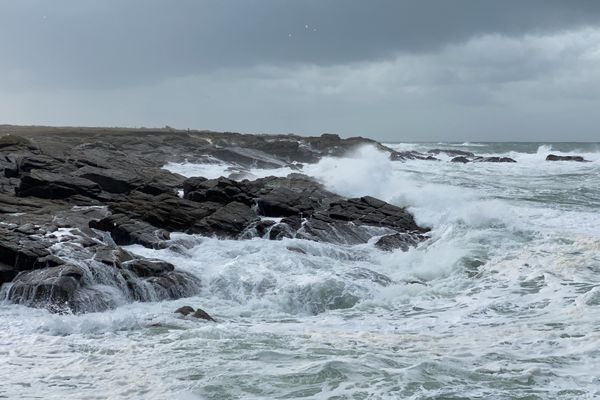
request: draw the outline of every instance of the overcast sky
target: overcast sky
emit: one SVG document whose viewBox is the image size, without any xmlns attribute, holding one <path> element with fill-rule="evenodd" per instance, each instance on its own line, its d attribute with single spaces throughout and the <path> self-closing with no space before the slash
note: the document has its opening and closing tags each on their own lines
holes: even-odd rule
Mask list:
<svg viewBox="0 0 600 400">
<path fill-rule="evenodd" d="M 387 141 L 523 140 L 542 141 L 600 140 L 600 0 L 507 0 L 235 0 L 0 0 L 0 123 L 103 126 L 160 126 L 242 132 L 318 134 L 331 131 L 346 136 L 363 135 Z"/>
</svg>

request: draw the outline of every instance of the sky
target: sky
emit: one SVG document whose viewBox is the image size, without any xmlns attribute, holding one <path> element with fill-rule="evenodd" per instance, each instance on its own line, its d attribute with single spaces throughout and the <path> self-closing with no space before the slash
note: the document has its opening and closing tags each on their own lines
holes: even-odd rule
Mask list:
<svg viewBox="0 0 600 400">
<path fill-rule="evenodd" d="M 345 137 L 361 135 L 385 141 L 600 141 L 600 0 L 587 0 L 235 0 L 0 0 L 0 124 L 80 126 L 172 127 L 253 133 L 294 133 L 314 136 L 328 131 Z"/>
</svg>

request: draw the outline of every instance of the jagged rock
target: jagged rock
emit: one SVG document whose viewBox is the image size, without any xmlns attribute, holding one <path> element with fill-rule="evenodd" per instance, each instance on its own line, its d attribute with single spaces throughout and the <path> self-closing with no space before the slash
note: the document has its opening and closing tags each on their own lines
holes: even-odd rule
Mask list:
<svg viewBox="0 0 600 400">
<path fill-rule="evenodd" d="M 16 127 L 14 132 L 26 134 L 28 138 L 0 136 L 0 167 L 5 173 L 0 179 L 0 282 L 3 295 L 10 291 L 9 301 L 61 311 L 68 309 L 75 312 L 98 311 L 119 305 L 109 293 L 117 293 L 121 302 L 173 299 L 197 293 L 201 280 L 165 262 L 144 259 L 122 249 L 118 245 L 138 244 L 153 248 L 164 248 L 170 231 L 213 235 L 225 238 L 243 238 L 255 235 L 275 240 L 294 237 L 338 243 L 365 243 L 375 236 L 399 234 L 418 235 L 426 231 L 418 227 L 405 210 L 371 198 L 347 199 L 332 193 L 310 178 L 297 174 L 282 178 L 270 177 L 253 180 L 185 178 L 161 169 L 166 162 L 200 161 L 209 162 L 229 161 L 239 170 L 254 167 L 291 167 L 317 161 L 324 156 L 339 156 L 367 143 L 395 157 L 434 159 L 431 155 L 412 152 L 403 155 L 369 139 L 359 138 L 344 139 L 332 133 L 318 137 L 243 135 L 234 133 L 186 132 L 167 130 L 108 130 L 100 128 L 28 128 L 25 132 Z M 198 309 L 197 316 L 212 320 L 209 315 Z M 183 188 L 184 198 L 177 197 L 176 190 Z M 0 126 L 0 134 L 5 132 L 6 126 Z"/>
<path fill-rule="evenodd" d="M 33 307 L 43 307 L 50 306 L 55 311 L 65 311 L 71 308 L 70 304 L 76 291 L 80 286 L 81 280 L 84 274 L 83 270 L 79 267 L 72 265 L 63 265 L 37 270 L 24 272 L 17 276 L 12 283 L 8 291 L 7 299 L 16 303 L 22 304 Z"/>
<path fill-rule="evenodd" d="M 394 151 L 390 151 L 390 161 L 419 160 L 438 161 L 438 159 L 428 154 L 421 153 L 416 151 L 400 151 L 402 152 Z"/>
<path fill-rule="evenodd" d="M 132 259 L 134 260 L 126 261 L 121 263 L 121 268 L 129 270 L 135 273 L 139 277 L 143 278 L 160 275 L 169 272 L 174 271 L 175 267 L 170 263 L 161 260 L 145 259 Z"/>
<path fill-rule="evenodd" d="M 126 215 L 131 219 L 145 222 L 159 228 L 169 231 L 174 231 L 190 233 L 202 233 L 206 231 L 206 225 L 197 226 L 203 219 L 211 215 L 223 206 L 219 203 L 209 202 L 199 203 L 185 199 L 182 199 L 173 194 L 164 194 L 157 196 L 152 196 L 136 191 L 119 200 L 114 202 L 109 205 L 112 212 Z"/>
<path fill-rule="evenodd" d="M 195 312 L 194 308 L 190 306 L 183 306 L 174 311 L 176 312 L 174 313 L 178 313 L 183 315 L 186 316 Z"/>
<path fill-rule="evenodd" d="M 560 156 L 552 154 L 551 154 L 546 157 L 546 161 L 570 161 L 581 162 L 585 162 L 588 160 L 586 160 L 581 156 Z"/>
<path fill-rule="evenodd" d="M 453 149 L 433 149 L 428 151 L 429 153 L 437 155 L 441 153 L 445 154 L 449 156 L 456 157 L 462 156 L 463 157 L 475 157 L 474 153 L 468 151 Z"/>
<path fill-rule="evenodd" d="M 397 234 L 388 235 L 381 237 L 374 245 L 381 250 L 386 251 L 392 251 L 396 249 L 400 249 L 403 251 L 408 251 L 409 248 L 415 246 L 419 243 L 424 240 L 423 236 L 419 234 L 395 233 Z"/>
<path fill-rule="evenodd" d="M 117 245 L 127 245 L 138 244 L 150 248 L 158 249 L 166 247 L 165 241 L 170 239 L 169 231 L 157 228 L 147 223 L 137 220 L 130 219 L 127 215 L 121 214 L 115 214 L 99 220 L 91 220 L 88 227 L 109 232 Z"/>
<path fill-rule="evenodd" d="M 222 237 L 235 237 L 241 233 L 253 222 L 259 220 L 256 214 L 248 205 L 237 202 L 231 202 L 224 206 L 219 208 L 212 214 L 201 221 L 194 225 L 193 229 L 195 232 L 207 234 L 215 234 Z"/>
<path fill-rule="evenodd" d="M 125 262 L 134 260 L 135 258 L 132 254 L 126 251 L 119 247 L 109 246 L 108 245 L 102 246 L 103 245 L 95 247 L 95 253 L 93 259 L 109 266 L 116 267 L 120 267 Z"/>
<path fill-rule="evenodd" d="M 105 169 L 89 166 L 84 166 L 75 173 L 76 176 L 92 181 L 99 185 L 102 189 L 110 193 L 125 193 L 129 192 L 135 188 L 142 185 L 143 182 L 134 171 L 128 170 Z"/>
<path fill-rule="evenodd" d="M 26 197 L 30 196 L 49 199 L 62 199 L 79 194 L 84 196 L 93 198 L 98 196 L 101 191 L 100 186 L 96 183 L 87 179 L 68 175 L 60 174 L 38 170 L 34 170 L 21 176 L 21 182 L 17 191 L 17 196 Z"/>
<path fill-rule="evenodd" d="M 458 163 L 469 163 L 471 160 L 463 156 L 459 156 L 457 157 L 453 157 L 455 158 L 451 159 L 451 162 Z"/>
<path fill-rule="evenodd" d="M 508 157 L 477 157 L 472 160 L 474 162 L 485 162 L 504 163 L 516 163 L 516 160 L 513 159 Z"/>
<path fill-rule="evenodd" d="M 216 320 L 203 310 L 201 309 L 197 309 L 192 315 L 192 317 L 200 319 L 208 320 L 209 321 L 216 322 Z"/>
<path fill-rule="evenodd" d="M 481 162 L 506 163 L 516 163 L 516 160 L 508 157 L 480 157 L 468 158 L 465 156 L 461 156 L 455 157 L 450 161 L 452 162 L 458 163 Z"/>
<path fill-rule="evenodd" d="M 26 173 L 36 169 L 41 169 L 51 171 L 57 171 L 61 169 L 67 169 L 67 165 L 64 160 L 57 159 L 48 155 L 40 154 L 29 154 L 16 157 L 14 164 L 11 168 L 5 168 L 5 177 L 18 177 L 24 173 Z"/>
<path fill-rule="evenodd" d="M 339 201 L 331 203 L 326 211 L 319 215 L 325 215 L 332 219 L 344 221 L 350 221 L 358 225 L 380 226 L 405 231 L 424 231 L 415 222 L 411 214 L 404 209 L 390 204 L 370 196 Z"/>
<path fill-rule="evenodd" d="M 47 249 L 51 243 L 43 238 L 33 237 L 15 230 L 17 227 L 10 229 L 0 226 L 0 265 L 2 266 L 4 281 L 0 281 L 0 285 L 15 276 L 17 272 L 34 269 L 44 268 L 52 265 L 52 261 L 44 258 L 50 255 Z"/>
<path fill-rule="evenodd" d="M 24 137 L 11 134 L 7 134 L 9 135 L 0 136 L 0 149 L 12 147 L 27 147 L 31 146 L 31 141 Z"/>
</svg>

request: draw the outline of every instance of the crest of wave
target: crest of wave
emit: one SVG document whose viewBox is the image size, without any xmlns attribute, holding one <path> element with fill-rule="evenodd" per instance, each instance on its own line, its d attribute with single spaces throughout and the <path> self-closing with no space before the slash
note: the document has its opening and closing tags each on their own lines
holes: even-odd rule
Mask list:
<svg viewBox="0 0 600 400">
<path fill-rule="evenodd" d="M 392 179 L 392 166 L 387 153 L 380 151 L 370 144 L 360 147 L 346 155 L 344 158 L 326 157 L 316 164 L 305 166 L 304 172 L 325 182 L 328 189 L 348 197 L 370 195 L 376 197 L 386 197 L 386 189 Z"/>
</svg>

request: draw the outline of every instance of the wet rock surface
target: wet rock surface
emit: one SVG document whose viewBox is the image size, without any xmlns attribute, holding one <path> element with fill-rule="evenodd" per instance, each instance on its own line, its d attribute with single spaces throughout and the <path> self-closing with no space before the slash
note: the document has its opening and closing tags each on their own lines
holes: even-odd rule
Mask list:
<svg viewBox="0 0 600 400">
<path fill-rule="evenodd" d="M 360 145 L 370 144 L 394 156 L 395 152 L 369 139 L 359 138 L 342 139 L 332 133 L 317 137 L 242 135 L 233 133 L 191 132 L 164 130 L 123 130 L 52 128 L 23 128 L 1 126 L 0 132 L 0 219 L 0 298 L 33 307 L 44 307 L 57 312 L 80 312 L 99 311 L 132 301 L 155 301 L 190 296 L 199 292 L 200 279 L 164 261 L 146 259 L 129 252 L 119 246 L 138 245 L 155 249 L 168 248 L 171 231 L 235 239 L 258 237 L 273 240 L 296 238 L 350 245 L 365 243 L 382 236 L 384 250 L 414 246 L 426 238 L 427 229 L 420 228 L 407 211 L 371 197 L 348 199 L 327 191 L 321 184 L 302 174 L 292 174 L 285 178 L 270 177 L 251 180 L 186 178 L 160 168 L 167 162 L 228 160 L 241 175 L 249 167 L 288 167 L 301 170 L 301 163 L 317 162 L 322 156 L 340 156 Z M 434 159 L 431 155 L 397 154 L 398 159 Z M 213 320 L 200 309 L 191 313 L 198 318 Z M 401 234 L 402 240 L 383 239 Z M 183 198 L 178 196 L 178 190 L 183 190 Z"/>
<path fill-rule="evenodd" d="M 546 161 L 565 161 L 584 162 L 588 162 L 581 156 L 560 156 L 552 154 L 551 154 L 546 157 Z"/>
<path fill-rule="evenodd" d="M 483 162 L 490 163 L 516 163 L 517 161 L 511 158 L 507 157 L 484 157 L 476 156 L 478 157 L 468 156 L 458 156 L 451 159 L 451 162 L 458 163 L 472 163 L 470 162 L 477 163 Z"/>
</svg>

